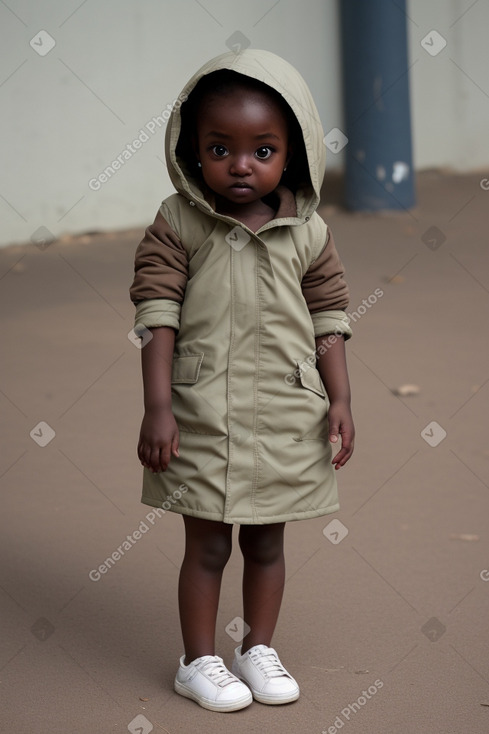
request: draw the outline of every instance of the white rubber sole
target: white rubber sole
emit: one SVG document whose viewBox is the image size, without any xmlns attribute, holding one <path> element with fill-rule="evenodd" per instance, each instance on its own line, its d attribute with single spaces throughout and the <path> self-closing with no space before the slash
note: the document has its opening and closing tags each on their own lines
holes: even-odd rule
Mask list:
<svg viewBox="0 0 489 734">
<path fill-rule="evenodd" d="M 264 694 L 259 693 L 252 690 L 252 695 L 255 700 L 261 703 L 269 705 L 278 705 L 290 703 L 296 701 L 300 696 L 300 690 L 292 694 L 286 694 L 283 698 L 279 698 L 276 696 L 272 696 L 268 697 Z"/>
<path fill-rule="evenodd" d="M 239 710 L 248 706 L 254 701 L 251 692 L 232 702 L 224 702 L 220 703 L 203 697 L 177 680 L 174 680 L 174 690 L 179 694 L 194 701 L 204 708 L 208 710 L 219 712 L 230 712 Z"/>
</svg>

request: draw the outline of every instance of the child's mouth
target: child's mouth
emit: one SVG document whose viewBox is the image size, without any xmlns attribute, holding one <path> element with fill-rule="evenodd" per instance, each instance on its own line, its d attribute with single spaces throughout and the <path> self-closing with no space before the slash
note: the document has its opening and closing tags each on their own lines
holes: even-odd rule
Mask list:
<svg viewBox="0 0 489 734">
<path fill-rule="evenodd" d="M 233 193 L 238 196 L 243 196 L 253 190 L 251 186 L 247 184 L 243 183 L 234 183 L 230 188 Z"/>
</svg>

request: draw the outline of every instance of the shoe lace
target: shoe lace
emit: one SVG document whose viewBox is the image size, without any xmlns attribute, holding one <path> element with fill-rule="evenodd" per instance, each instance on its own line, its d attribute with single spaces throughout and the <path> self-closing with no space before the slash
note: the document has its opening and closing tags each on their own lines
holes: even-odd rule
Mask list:
<svg viewBox="0 0 489 734">
<path fill-rule="evenodd" d="M 250 656 L 257 667 L 266 676 L 270 678 L 275 677 L 280 677 L 285 676 L 290 677 L 283 665 L 280 662 L 276 653 L 272 651 L 265 653 L 251 650 Z"/>
<path fill-rule="evenodd" d="M 229 671 L 223 663 L 222 660 L 216 657 L 215 659 L 204 661 L 203 662 L 200 667 L 203 673 L 218 686 L 223 687 L 237 681 L 236 677 Z"/>
</svg>

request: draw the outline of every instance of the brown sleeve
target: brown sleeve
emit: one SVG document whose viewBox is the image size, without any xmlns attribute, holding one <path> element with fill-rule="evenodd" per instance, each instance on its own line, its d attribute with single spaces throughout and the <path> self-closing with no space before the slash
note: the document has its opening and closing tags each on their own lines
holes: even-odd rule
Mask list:
<svg viewBox="0 0 489 734">
<path fill-rule="evenodd" d="M 311 265 L 303 277 L 302 282 L 302 290 L 310 312 L 315 313 L 330 310 L 344 310 L 348 306 L 349 300 L 348 287 L 344 278 L 344 268 L 335 247 L 333 237 L 328 227 L 326 243 L 321 253 Z"/>
<path fill-rule="evenodd" d="M 187 254 L 178 236 L 159 211 L 155 219 L 154 223 L 147 228 L 143 239 L 136 250 L 135 261 L 135 275 L 130 291 L 131 300 L 135 303 L 148 299 L 163 298 L 173 300 L 179 303 L 183 301 L 188 275 L 188 263 Z"/>
</svg>

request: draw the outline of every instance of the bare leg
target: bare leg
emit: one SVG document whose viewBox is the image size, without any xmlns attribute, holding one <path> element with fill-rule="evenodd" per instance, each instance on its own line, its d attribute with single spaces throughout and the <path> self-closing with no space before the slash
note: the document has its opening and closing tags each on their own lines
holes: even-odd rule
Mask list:
<svg viewBox="0 0 489 734">
<path fill-rule="evenodd" d="M 250 632 L 244 637 L 241 650 L 242 654 L 255 645 L 262 644 L 269 646 L 274 632 L 280 609 L 283 593 L 285 577 L 285 564 L 283 550 L 283 543 L 285 522 L 266 525 L 242 525 L 239 534 L 239 541 L 244 560 L 243 587 L 243 606 L 244 620 L 250 627 Z"/>
<path fill-rule="evenodd" d="M 186 547 L 179 578 L 179 603 L 180 619 L 187 664 L 198 657 L 215 654 L 215 629 L 222 575 L 225 566 L 231 553 L 232 543 L 232 525 L 219 522 L 204 520 L 183 515 L 186 533 Z"/>
</svg>

